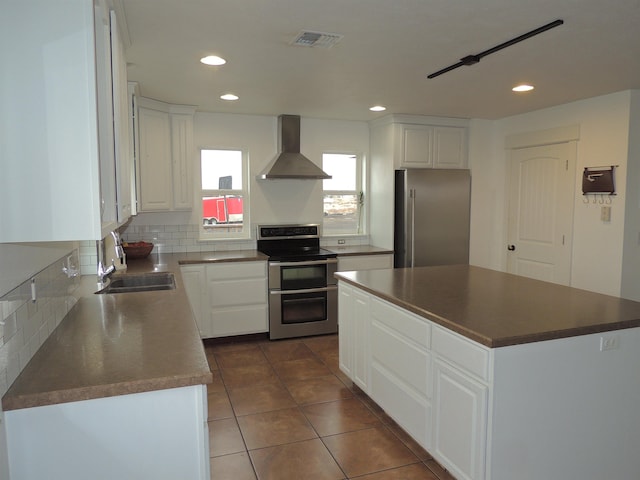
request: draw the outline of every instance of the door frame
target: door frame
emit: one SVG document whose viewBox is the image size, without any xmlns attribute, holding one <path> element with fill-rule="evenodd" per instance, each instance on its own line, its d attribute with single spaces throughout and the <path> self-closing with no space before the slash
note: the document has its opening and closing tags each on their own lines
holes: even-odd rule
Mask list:
<svg viewBox="0 0 640 480">
<path fill-rule="evenodd" d="M 571 285 L 572 273 L 573 235 L 575 216 L 575 203 L 577 159 L 577 143 L 580 137 L 580 125 L 570 125 L 568 126 L 558 127 L 509 135 L 505 139 L 505 158 L 506 166 L 505 189 L 505 200 L 503 242 L 501 261 L 506 273 L 508 266 L 508 254 L 507 247 L 509 240 L 509 217 L 511 197 L 512 157 L 512 150 L 564 143 L 573 143 L 575 148 L 571 148 L 569 163 L 569 171 L 573 167 L 573 183 L 572 187 L 573 193 L 573 203 L 571 207 L 571 220 L 570 233 L 566 242 L 570 257 L 570 271 L 569 286 Z"/>
</svg>

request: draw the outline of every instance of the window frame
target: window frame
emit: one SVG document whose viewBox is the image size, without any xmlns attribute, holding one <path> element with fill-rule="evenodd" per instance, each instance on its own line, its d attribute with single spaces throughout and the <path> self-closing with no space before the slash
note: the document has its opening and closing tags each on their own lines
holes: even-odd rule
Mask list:
<svg viewBox="0 0 640 480">
<path fill-rule="evenodd" d="M 199 226 L 199 240 L 204 241 L 247 240 L 251 238 L 250 205 L 250 174 L 249 155 L 247 150 L 243 148 L 227 147 L 200 147 L 198 151 L 198 179 L 197 198 Z M 202 151 L 229 151 L 240 152 L 241 156 L 241 165 L 242 189 L 203 189 L 202 180 Z M 217 227 L 220 230 L 206 229 L 203 223 L 203 198 L 208 197 L 225 196 L 223 195 L 235 196 L 242 195 L 243 203 L 243 214 L 242 227 L 240 231 L 222 231 L 222 227 Z M 238 224 L 231 224 L 237 226 Z"/>
<path fill-rule="evenodd" d="M 327 150 L 322 152 L 321 160 L 324 170 L 324 155 L 341 155 L 354 157 L 356 166 L 356 190 L 325 190 L 323 181 L 322 188 L 322 204 L 323 224 L 322 226 L 323 236 L 332 237 L 357 236 L 366 235 L 367 229 L 367 218 L 366 173 L 365 155 L 361 153 L 352 151 L 336 150 Z M 351 232 L 339 232 L 328 229 L 325 223 L 324 208 L 324 200 L 326 195 L 353 195 L 354 193 L 358 199 L 358 224 L 357 231 Z"/>
</svg>

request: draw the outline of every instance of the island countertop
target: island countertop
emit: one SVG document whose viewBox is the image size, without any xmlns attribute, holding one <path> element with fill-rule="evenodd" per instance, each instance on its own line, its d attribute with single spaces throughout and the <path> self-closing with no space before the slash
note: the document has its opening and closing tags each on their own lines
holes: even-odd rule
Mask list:
<svg viewBox="0 0 640 480">
<path fill-rule="evenodd" d="M 491 348 L 576 336 L 640 326 L 640 302 L 633 301 L 468 265 L 425 267 L 347 272 L 338 272 L 335 277 Z"/>
</svg>

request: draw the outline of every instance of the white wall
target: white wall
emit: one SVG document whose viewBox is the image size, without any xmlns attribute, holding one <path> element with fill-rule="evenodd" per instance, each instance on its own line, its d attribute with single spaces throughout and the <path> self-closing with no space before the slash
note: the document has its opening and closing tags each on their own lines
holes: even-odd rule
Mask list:
<svg viewBox="0 0 640 480">
<path fill-rule="evenodd" d="M 194 120 L 194 141 L 196 149 L 204 147 L 242 149 L 248 151 L 250 167 L 251 224 L 288 223 L 322 223 L 322 182 L 317 180 L 256 180 L 257 176 L 265 170 L 277 155 L 277 116 L 242 115 L 207 113 L 196 113 Z M 340 151 L 362 154 L 366 159 L 369 153 L 369 131 L 367 122 L 312 119 L 301 118 L 301 152 L 315 163 L 321 166 L 321 156 L 323 151 Z M 132 221 L 134 225 L 148 224 L 199 224 L 198 212 L 195 208 L 192 213 L 141 214 Z M 198 158 L 194 158 L 195 169 L 199 171 Z"/>
<path fill-rule="evenodd" d="M 625 206 L 625 226 L 621 296 L 640 301 L 640 165 L 640 90 L 633 90 L 631 94 L 631 99 L 627 177 L 626 187 L 627 191 Z"/>
<path fill-rule="evenodd" d="M 505 176 L 508 154 L 504 147 L 505 138 L 510 135 L 576 125 L 580 125 L 580 138 L 578 142 L 574 223 L 574 239 L 572 255 L 572 286 L 618 296 L 621 291 L 627 164 L 629 152 L 629 119 L 631 104 L 631 92 L 625 91 L 506 118 L 495 122 L 473 121 L 471 125 L 470 160 L 473 181 L 472 234 L 472 247 L 471 264 L 503 270 L 506 262 L 505 217 Z M 585 166 L 620 165 L 616 170 L 617 196 L 612 199 L 611 222 L 601 222 L 600 217 L 600 204 L 584 204 L 581 192 L 581 174 Z"/>
</svg>

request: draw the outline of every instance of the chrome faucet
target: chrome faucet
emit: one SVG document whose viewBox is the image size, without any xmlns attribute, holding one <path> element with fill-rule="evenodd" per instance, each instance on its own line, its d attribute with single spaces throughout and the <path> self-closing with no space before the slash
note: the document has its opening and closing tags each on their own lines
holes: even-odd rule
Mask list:
<svg viewBox="0 0 640 480">
<path fill-rule="evenodd" d="M 104 241 L 98 241 L 98 275 L 100 283 L 104 284 L 109 277 L 116 271 L 115 259 L 112 259 L 111 264 L 112 265 L 106 266 L 106 260 L 108 257 L 106 254 Z M 110 234 L 113 239 L 116 258 L 121 259 L 124 257 L 124 252 L 119 235 L 116 231 L 111 231 Z"/>
<path fill-rule="evenodd" d="M 102 261 L 103 260 L 99 260 L 98 265 L 98 276 L 101 283 L 105 283 L 108 278 L 116 271 L 115 261 L 113 259 L 111 265 L 104 269 L 104 265 Z"/>
</svg>

